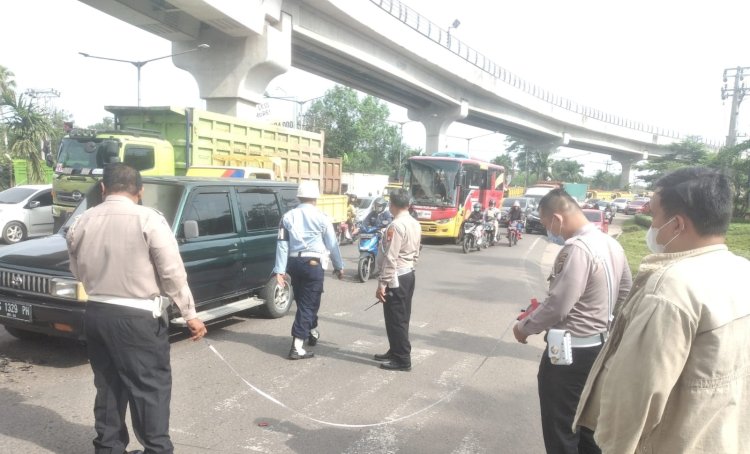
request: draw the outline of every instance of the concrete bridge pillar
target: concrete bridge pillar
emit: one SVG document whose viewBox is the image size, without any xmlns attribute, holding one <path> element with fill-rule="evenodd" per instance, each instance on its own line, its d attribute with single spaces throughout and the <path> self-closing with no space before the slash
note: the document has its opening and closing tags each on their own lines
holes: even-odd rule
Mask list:
<svg viewBox="0 0 750 454">
<path fill-rule="evenodd" d="M 424 125 L 426 131 L 425 154 L 431 155 L 439 151 L 444 151 L 446 146 L 446 132 L 451 123 L 457 120 L 464 119 L 468 114 L 468 102 L 462 100 L 459 106 L 441 107 L 434 106 L 419 110 L 409 109 L 408 114 L 409 120 L 418 121 Z"/>
<path fill-rule="evenodd" d="M 262 34 L 248 36 L 232 37 L 221 33 L 211 28 L 202 29 L 197 40 L 173 42 L 173 52 L 178 53 L 191 49 L 202 43 L 210 44 L 210 48 L 173 57 L 173 61 L 176 66 L 191 73 L 198 83 L 201 98 L 206 99 L 206 110 L 244 118 L 256 117 L 255 106 L 262 102 L 263 94 L 271 80 L 287 71 L 291 66 L 291 41 L 292 19 L 289 14 L 281 13 L 280 21 L 272 25 L 265 21 Z"/>
<path fill-rule="evenodd" d="M 623 158 L 617 158 L 613 156 L 613 160 L 620 163 L 622 168 L 619 185 L 621 189 L 627 188 L 630 184 L 630 174 L 633 166 L 638 160 Z"/>
</svg>

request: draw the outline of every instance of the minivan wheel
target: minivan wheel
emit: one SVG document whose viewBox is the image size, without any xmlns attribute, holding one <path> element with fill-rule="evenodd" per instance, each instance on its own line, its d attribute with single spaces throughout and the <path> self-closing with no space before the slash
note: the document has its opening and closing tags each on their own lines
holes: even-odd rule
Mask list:
<svg viewBox="0 0 750 454">
<path fill-rule="evenodd" d="M 289 310 L 291 306 L 293 298 L 293 292 L 289 276 L 285 276 L 286 284 L 284 287 L 279 286 L 275 274 L 266 285 L 262 292 L 262 296 L 265 303 L 263 307 L 263 314 L 271 318 L 279 318 L 285 315 Z"/>
</svg>

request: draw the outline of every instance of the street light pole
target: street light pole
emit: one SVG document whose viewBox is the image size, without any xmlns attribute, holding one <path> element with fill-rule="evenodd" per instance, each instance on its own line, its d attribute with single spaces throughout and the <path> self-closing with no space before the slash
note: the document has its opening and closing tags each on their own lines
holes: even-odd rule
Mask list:
<svg viewBox="0 0 750 454">
<path fill-rule="evenodd" d="M 208 44 L 203 43 L 191 49 L 181 52 L 141 61 L 134 61 L 97 56 L 94 56 L 80 51 L 79 54 L 85 57 L 90 58 L 106 60 L 127 63 L 129 63 L 135 66 L 137 70 L 137 106 L 141 107 L 141 92 L 140 88 L 141 82 L 141 68 L 146 64 L 151 62 L 184 54 L 200 50 L 210 48 Z"/>
<path fill-rule="evenodd" d="M 732 96 L 732 104 L 731 108 L 729 129 L 726 142 L 727 147 L 736 145 L 737 132 L 736 128 L 740 105 L 745 95 L 750 93 L 750 88 L 746 88 L 743 80 L 745 71 L 750 71 L 750 67 L 738 67 L 734 68 L 728 68 L 723 71 L 723 79 L 724 85 L 721 92 L 722 100 Z M 734 78 L 734 86 L 730 90 L 727 85 L 728 77 Z"/>
</svg>

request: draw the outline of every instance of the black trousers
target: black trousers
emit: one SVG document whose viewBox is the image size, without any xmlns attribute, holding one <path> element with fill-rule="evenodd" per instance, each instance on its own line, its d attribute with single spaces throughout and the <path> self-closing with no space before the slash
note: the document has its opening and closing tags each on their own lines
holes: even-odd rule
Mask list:
<svg viewBox="0 0 750 454">
<path fill-rule="evenodd" d="M 399 287 L 386 289 L 386 301 L 383 307 L 386 330 L 390 348 L 389 351 L 396 361 L 402 364 L 411 364 L 411 345 L 409 339 L 409 326 L 413 296 L 415 287 L 415 273 L 412 272 L 398 277 L 399 283 Z"/>
<path fill-rule="evenodd" d="M 597 447 L 593 437 L 593 432 L 583 427 L 575 433 L 571 430 L 576 411 L 587 377 L 596 358 L 602 346 L 593 347 L 573 349 L 573 364 L 565 366 L 551 364 L 546 348 L 542 357 L 538 374 L 538 386 L 543 434 L 546 451 L 550 454 L 572 454 L 585 453 L 600 454 L 601 450 Z"/>
<path fill-rule="evenodd" d="M 289 257 L 287 267 L 287 272 L 291 277 L 294 296 L 297 306 L 297 310 L 291 333 L 293 337 L 307 340 L 311 329 L 318 327 L 318 313 L 323 292 L 324 274 L 320 259 L 312 258 Z"/>
<path fill-rule="evenodd" d="M 168 341 L 168 324 L 164 318 L 155 319 L 150 312 L 125 307 L 96 303 L 88 303 L 85 316 L 85 328 L 88 354 L 93 373 L 97 392 L 94 406 L 96 437 L 93 442 L 96 454 L 121 454 L 125 452 L 129 439 L 125 419 L 126 407 L 130 405 L 132 427 L 146 454 L 172 454 L 173 448 L 169 434 L 171 386 L 170 345 Z"/>
</svg>

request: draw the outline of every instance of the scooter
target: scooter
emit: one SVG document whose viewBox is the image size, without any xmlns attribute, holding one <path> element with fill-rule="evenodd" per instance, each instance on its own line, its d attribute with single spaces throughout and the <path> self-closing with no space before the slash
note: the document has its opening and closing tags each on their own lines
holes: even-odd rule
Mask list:
<svg viewBox="0 0 750 454">
<path fill-rule="evenodd" d="M 375 272 L 375 265 L 381 234 L 378 227 L 369 227 L 361 226 L 359 236 L 359 248 L 360 254 L 358 262 L 358 276 L 361 282 L 367 282 L 372 274 Z"/>
<path fill-rule="evenodd" d="M 507 234 L 506 236 L 508 240 L 509 246 L 510 247 L 517 244 L 520 232 L 523 228 L 523 221 L 516 221 L 514 222 L 509 222 L 507 230 Z"/>
<path fill-rule="evenodd" d="M 485 221 L 483 228 L 484 229 L 483 234 L 484 235 L 483 244 L 484 248 L 488 248 L 490 246 L 494 246 L 496 243 L 496 230 L 494 222 Z"/>
<path fill-rule="evenodd" d="M 481 250 L 485 242 L 484 237 L 484 228 L 482 223 L 477 223 L 466 221 L 463 226 L 463 239 L 462 246 L 463 252 L 468 254 L 472 249 L 476 248 L 477 251 Z"/>
<path fill-rule="evenodd" d="M 359 232 L 359 228 L 355 225 L 354 225 L 351 230 L 348 222 L 341 222 L 338 226 L 338 241 L 339 245 L 351 244 L 357 241 L 357 237 Z"/>
</svg>

